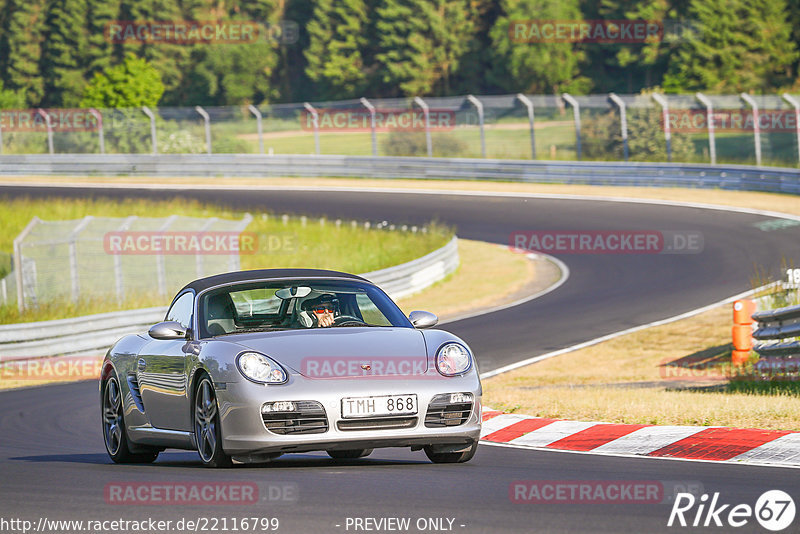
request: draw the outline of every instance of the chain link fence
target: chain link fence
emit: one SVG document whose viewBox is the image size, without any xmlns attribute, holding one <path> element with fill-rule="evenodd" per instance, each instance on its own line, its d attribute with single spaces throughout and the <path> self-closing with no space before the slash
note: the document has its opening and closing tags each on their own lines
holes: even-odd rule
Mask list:
<svg viewBox="0 0 800 534">
<path fill-rule="evenodd" d="M 800 96 L 785 95 L 616 95 L 612 93 L 581 96 L 511 95 L 354 100 L 231 107 L 186 108 L 7 110 L 0 112 L 0 147 L 5 154 L 67 153 L 164 154 L 237 153 L 460 157 L 513 159 L 674 162 L 797 166 L 800 156 Z"/>
<path fill-rule="evenodd" d="M 135 217 L 117 218 L 88 216 L 81 219 L 65 221 L 44 221 L 35 217 L 14 241 L 13 271 L 0 281 L 0 297 L 3 303 L 16 303 L 20 309 L 34 307 L 39 303 L 61 299 L 75 302 L 95 298 L 115 298 L 120 302 L 133 295 L 158 294 L 165 297 L 193 279 L 239 269 L 242 233 L 253 218 L 248 214 L 240 220 L 175 216 L 160 218 Z"/>
</svg>

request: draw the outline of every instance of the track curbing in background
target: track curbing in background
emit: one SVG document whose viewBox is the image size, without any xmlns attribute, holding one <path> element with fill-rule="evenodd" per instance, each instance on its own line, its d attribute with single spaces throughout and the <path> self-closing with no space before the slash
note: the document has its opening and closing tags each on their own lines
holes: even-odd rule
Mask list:
<svg viewBox="0 0 800 534">
<path fill-rule="evenodd" d="M 481 441 L 486 444 L 505 445 L 521 448 L 622 456 L 631 456 L 749 464 L 765 466 L 800 467 L 800 432 L 771 430 L 692 426 L 663 426 L 640 424 L 620 424 L 596 422 L 584 422 L 534 417 L 484 409 Z"/>
</svg>

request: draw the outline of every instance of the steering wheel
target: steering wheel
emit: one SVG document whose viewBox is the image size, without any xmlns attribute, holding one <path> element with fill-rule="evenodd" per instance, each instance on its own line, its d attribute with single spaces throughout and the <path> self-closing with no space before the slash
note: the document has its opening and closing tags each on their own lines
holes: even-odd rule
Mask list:
<svg viewBox="0 0 800 534">
<path fill-rule="evenodd" d="M 367 325 L 364 321 L 356 317 L 348 315 L 340 315 L 334 319 L 334 326 L 358 326 Z"/>
</svg>

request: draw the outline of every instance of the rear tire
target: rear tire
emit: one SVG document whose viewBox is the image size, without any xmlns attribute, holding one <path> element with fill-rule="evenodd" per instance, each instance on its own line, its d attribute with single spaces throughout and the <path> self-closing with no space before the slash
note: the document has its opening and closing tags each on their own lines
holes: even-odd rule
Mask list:
<svg viewBox="0 0 800 534">
<path fill-rule="evenodd" d="M 102 411 L 103 433 L 106 449 L 113 462 L 122 464 L 129 463 L 152 463 L 158 456 L 160 450 L 143 447 L 137 447 L 129 441 L 124 420 L 122 393 L 117 378 L 112 374 L 103 382 L 101 407 Z"/>
<path fill-rule="evenodd" d="M 329 456 L 334 459 L 355 459 L 365 457 L 372 453 L 374 449 L 354 449 L 352 450 L 330 450 L 326 451 Z"/>
<path fill-rule="evenodd" d="M 219 412 L 214 387 L 208 376 L 203 376 L 199 381 L 195 389 L 193 407 L 194 433 L 198 451 L 201 460 L 205 466 L 215 468 L 231 467 L 232 463 L 231 457 L 225 453 L 222 447 L 221 427 L 219 421 Z"/>
<path fill-rule="evenodd" d="M 463 452 L 436 452 L 437 448 L 431 445 L 425 446 L 424 449 L 426 456 L 434 463 L 463 463 L 471 460 L 477 451 L 478 442 L 476 439 L 472 444 L 468 450 Z"/>
</svg>

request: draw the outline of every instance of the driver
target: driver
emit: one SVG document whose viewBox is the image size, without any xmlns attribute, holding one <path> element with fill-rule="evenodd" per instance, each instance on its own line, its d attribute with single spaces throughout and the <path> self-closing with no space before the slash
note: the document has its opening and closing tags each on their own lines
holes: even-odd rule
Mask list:
<svg viewBox="0 0 800 534">
<path fill-rule="evenodd" d="M 339 300 L 334 295 L 328 294 L 324 294 L 316 298 L 308 300 L 302 303 L 301 307 L 303 311 L 300 314 L 300 319 L 304 326 L 310 328 L 315 326 L 320 327 L 329 327 L 333 325 L 336 318 L 340 315 Z"/>
</svg>

